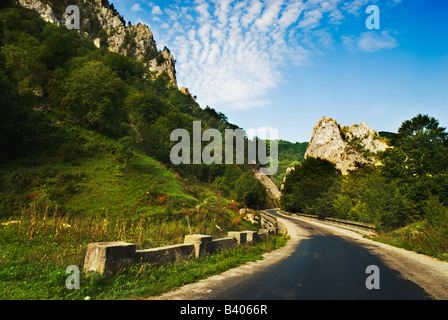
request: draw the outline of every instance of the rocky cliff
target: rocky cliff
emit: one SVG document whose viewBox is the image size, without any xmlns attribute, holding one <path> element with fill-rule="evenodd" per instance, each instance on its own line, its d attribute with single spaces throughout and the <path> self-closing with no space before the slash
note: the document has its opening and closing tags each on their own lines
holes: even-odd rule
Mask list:
<svg viewBox="0 0 448 320">
<path fill-rule="evenodd" d="M 250 169 L 252 170 L 254 174 L 256 179 L 261 182 L 261 183 L 265 188 L 268 197 L 267 202 L 267 207 L 275 208 L 279 207 L 279 203 L 281 195 L 281 193 L 270 177 L 264 174 L 262 174 L 256 165 L 249 165 Z"/>
<path fill-rule="evenodd" d="M 363 121 L 360 125 L 353 125 L 349 127 L 339 125 L 336 120 L 328 117 L 324 117 L 315 125 L 312 137 L 305 156 L 325 159 L 336 164 L 337 168 L 341 170 L 343 174 L 347 174 L 351 170 L 356 169 L 356 163 L 371 163 L 378 164 L 375 155 L 380 151 L 384 151 L 388 146 L 374 130 Z"/>
<path fill-rule="evenodd" d="M 173 84 L 177 86 L 175 63 L 174 56 L 166 49 L 160 52 L 157 49 L 156 44 L 152 33 L 146 25 L 127 25 L 124 19 L 107 0 L 68 0 L 62 1 L 40 0 L 17 0 L 21 5 L 27 8 L 37 11 L 45 21 L 61 26 L 65 25 L 66 19 L 70 15 L 65 12 L 68 5 L 76 4 L 80 10 L 80 28 L 78 31 L 84 36 L 92 40 L 97 47 L 104 47 L 113 52 L 128 55 L 146 64 L 155 77 L 164 72 L 167 74 Z"/>
</svg>

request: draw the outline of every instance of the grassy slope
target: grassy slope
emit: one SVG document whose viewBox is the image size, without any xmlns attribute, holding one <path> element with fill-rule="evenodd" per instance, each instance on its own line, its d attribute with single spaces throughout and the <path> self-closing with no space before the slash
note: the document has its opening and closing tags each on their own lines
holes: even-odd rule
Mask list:
<svg viewBox="0 0 448 320">
<path fill-rule="evenodd" d="M 131 148 L 133 156 L 124 163 L 121 151 L 123 147 L 120 141 L 64 121 L 50 111 L 47 115 L 31 109 L 45 100 L 31 95 L 18 116 L 13 116 L 15 123 L 11 123 L 24 139 L 23 145 L 27 151 L 1 163 L 0 172 L 0 299 L 44 299 L 79 298 L 81 293 L 70 294 L 65 287 L 65 268 L 70 265 L 77 265 L 82 269 L 86 247 L 90 242 L 121 241 L 136 243 L 139 248 L 149 248 L 182 242 L 185 235 L 189 233 L 209 234 L 216 237 L 226 234 L 228 230 L 253 230 L 258 228 L 240 217 L 237 206 L 210 189 L 206 183 L 200 183 L 194 178 L 182 178 L 162 163 L 135 148 Z M 39 47 L 41 34 L 31 26 L 40 25 L 37 15 L 26 10 L 12 9 L 1 13 L 7 21 L 7 39 L 15 45 L 23 45 L 14 41 L 15 36 L 33 39 Z M 93 277 L 93 282 L 82 287 L 94 291 L 102 287 L 103 280 L 107 284 L 109 292 L 106 297 L 125 296 L 130 292 L 120 290 L 121 286 L 116 287 L 113 280 Z M 169 90 L 160 85 L 161 104 L 155 103 L 162 108 L 166 106 Z M 15 23 L 15 15 L 19 16 L 26 11 L 29 15 L 20 20 L 25 25 L 21 31 Z M 181 101 L 171 109 L 183 110 L 185 97 L 180 93 Z M 205 113 L 198 108 L 191 111 L 201 120 Z M 173 117 L 177 120 L 178 114 L 166 114 L 166 122 Z M 23 102 L 12 99 L 11 109 Z M 190 117 L 186 115 L 181 120 L 190 122 Z M 151 273 L 142 282 L 153 278 Z M 133 283 L 132 274 L 126 281 Z M 159 87 L 157 82 L 148 87 Z M 25 56 L 36 51 L 30 49 Z M 21 126 L 21 115 L 25 120 Z M 97 50 L 99 57 L 104 53 Z"/>
<path fill-rule="evenodd" d="M 96 215 L 103 213 L 106 208 L 111 215 L 150 213 L 150 207 L 147 198 L 156 191 L 170 197 L 194 201 L 198 200 L 185 193 L 179 180 L 161 164 L 150 157 L 135 151 L 133 158 L 125 165 L 115 159 L 116 141 L 94 132 L 78 128 L 80 137 L 85 138 L 85 144 L 96 151 L 90 156 L 77 158 L 73 161 L 60 161 L 56 159 L 46 159 L 36 164 L 31 164 L 32 159 L 26 159 L 1 167 L 0 172 L 3 178 L 3 184 L 0 193 L 3 200 L 8 198 L 15 203 L 30 203 L 39 198 L 45 198 L 68 214 Z M 2 216 L 9 216 L 15 212 L 2 212 Z M 7 203 L 2 207 L 8 207 Z"/>
<path fill-rule="evenodd" d="M 434 257 L 443 261 L 448 261 L 448 230 L 445 225 L 441 225 L 435 226 L 430 224 L 427 220 L 416 222 L 407 226 L 387 233 L 381 234 L 375 240 L 420 253 Z"/>
<path fill-rule="evenodd" d="M 156 268 L 146 266 L 114 279 L 83 275 L 82 291 L 71 292 L 65 288 L 65 268 L 70 265 L 77 265 L 82 269 L 87 243 L 107 241 L 124 241 L 137 243 L 139 248 L 148 248 L 182 242 L 185 235 L 191 232 L 221 236 L 228 230 L 234 230 L 258 228 L 239 218 L 239 214 L 228 209 L 229 201 L 213 194 L 210 190 L 192 181 L 184 180 L 155 160 L 134 150 L 134 156 L 125 166 L 115 159 L 116 142 L 95 132 L 76 128 L 78 135 L 83 137 L 83 141 L 96 151 L 93 155 L 66 162 L 53 159 L 47 163 L 34 159 L 23 159 L 19 162 L 0 168 L 0 175 L 11 177 L 2 181 L 1 196 L 3 201 L 14 199 L 13 203 L 24 204 L 15 212 L 4 213 L 0 223 L 11 222 L 0 226 L 0 298 L 5 299 L 77 299 L 87 295 L 97 298 L 113 299 L 111 298 L 134 296 L 133 287 L 140 281 L 145 284 L 139 294 L 154 294 L 200 277 L 212 274 L 231 266 L 258 257 L 260 248 L 233 254 L 227 253 L 228 259 L 215 266 L 209 261 L 204 261 L 207 270 L 196 275 L 197 261 L 190 266 L 182 264 L 179 268 L 186 270 L 179 274 L 168 267 Z M 166 278 L 162 283 L 154 276 Z M 10 209 L 15 206 L 8 202 Z M 192 277 L 189 281 L 183 277 Z"/>
</svg>

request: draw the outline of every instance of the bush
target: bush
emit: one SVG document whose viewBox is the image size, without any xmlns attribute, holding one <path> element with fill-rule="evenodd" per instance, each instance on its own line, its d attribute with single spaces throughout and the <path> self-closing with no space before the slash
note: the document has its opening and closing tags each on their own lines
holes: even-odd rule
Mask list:
<svg viewBox="0 0 448 320">
<path fill-rule="evenodd" d="M 411 203 L 400 191 L 398 187 L 395 183 L 387 181 L 376 168 L 367 168 L 359 169 L 359 172 L 353 172 L 349 175 L 345 177 L 333 199 L 333 208 L 338 218 L 375 224 L 379 229 L 388 230 L 404 226 L 409 220 L 409 213 L 411 209 Z"/>
<path fill-rule="evenodd" d="M 316 207 L 320 201 L 320 197 L 326 192 L 328 192 L 333 185 L 340 177 L 340 172 L 333 164 L 326 160 L 315 158 L 307 158 L 286 176 L 284 187 L 281 199 L 281 205 L 285 210 L 294 212 L 318 214 Z"/>
<path fill-rule="evenodd" d="M 253 173 L 249 172 L 244 172 L 235 182 L 235 188 L 236 200 L 245 206 L 258 208 L 262 204 L 265 202 L 266 193 L 265 189 L 261 183 L 254 177 Z"/>
<path fill-rule="evenodd" d="M 119 128 L 121 121 L 125 120 L 124 113 L 124 102 L 126 95 L 126 90 L 123 81 L 110 69 L 99 62 L 95 61 L 90 61 L 80 68 L 72 71 L 65 83 L 65 90 L 67 93 L 61 103 L 61 108 L 62 114 L 73 122 L 78 122 L 83 125 L 93 129 L 97 129 L 106 133 L 117 133 L 117 128 Z"/>
<path fill-rule="evenodd" d="M 427 202 L 423 209 L 425 213 L 425 217 L 430 225 L 442 228 L 444 227 L 448 227 L 448 208 L 443 205 L 439 200 L 439 197 L 430 194 Z"/>
</svg>

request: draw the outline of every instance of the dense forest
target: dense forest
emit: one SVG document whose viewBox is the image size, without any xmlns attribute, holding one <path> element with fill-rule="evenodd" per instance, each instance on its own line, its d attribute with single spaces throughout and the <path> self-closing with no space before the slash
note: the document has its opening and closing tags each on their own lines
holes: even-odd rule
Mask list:
<svg viewBox="0 0 448 320">
<path fill-rule="evenodd" d="M 33 201 L 33 194 L 42 197 L 70 213 L 87 212 L 90 208 L 73 206 L 73 198 L 87 189 L 87 173 L 83 168 L 86 162 L 109 155 L 113 165 L 118 168 L 118 174 L 127 177 L 136 169 L 135 162 L 142 161 L 144 155 L 156 160 L 162 167 L 179 175 L 187 185 L 206 185 L 209 190 L 226 198 L 237 200 L 239 206 L 261 207 L 265 200 L 265 192 L 246 165 L 186 165 L 174 166 L 170 160 L 170 151 L 174 144 L 170 139 L 170 133 L 179 127 L 192 132 L 193 121 L 201 121 L 203 130 L 214 128 L 221 131 L 239 128 L 229 122 L 224 115 L 209 107 L 201 108 L 190 95 L 186 95 L 170 84 L 166 76 L 162 74 L 152 82 L 149 69 L 130 57 L 96 48 L 91 41 L 82 37 L 76 32 L 44 22 L 36 12 L 19 7 L 12 6 L 0 12 L 1 34 L 0 79 L 1 83 L 0 148 L 2 168 L 2 181 L 0 210 L 3 217 L 16 214 L 24 203 Z M 125 211 L 149 212 L 141 196 Z M 187 207 L 194 208 L 198 203 L 192 202 L 186 206 L 173 204 L 175 212 Z M 162 189 L 154 188 L 155 197 L 163 195 Z M 69 166 L 77 173 L 70 172 Z"/>
</svg>

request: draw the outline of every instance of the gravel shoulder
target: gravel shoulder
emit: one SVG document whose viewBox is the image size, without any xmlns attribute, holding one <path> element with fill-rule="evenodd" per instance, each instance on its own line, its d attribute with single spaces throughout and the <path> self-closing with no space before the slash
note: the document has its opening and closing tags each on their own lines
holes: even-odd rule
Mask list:
<svg viewBox="0 0 448 320">
<path fill-rule="evenodd" d="M 403 277 L 413 282 L 421 287 L 436 300 L 448 300 L 448 263 L 432 257 L 372 240 L 364 238 L 361 233 L 366 233 L 362 231 L 358 232 L 333 225 L 330 225 L 306 219 L 306 222 L 314 224 L 322 228 L 325 228 L 342 237 L 346 237 L 353 241 L 355 241 L 361 246 L 367 249 L 373 254 L 381 258 L 387 266 L 401 273 Z"/>
</svg>

